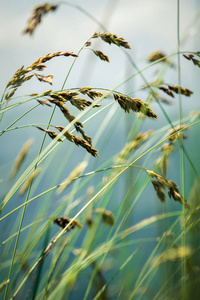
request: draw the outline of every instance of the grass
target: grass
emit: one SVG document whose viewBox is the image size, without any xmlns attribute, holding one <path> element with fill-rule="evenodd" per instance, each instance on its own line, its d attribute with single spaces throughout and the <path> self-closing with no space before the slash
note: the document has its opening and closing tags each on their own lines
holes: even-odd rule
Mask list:
<svg viewBox="0 0 200 300">
<path fill-rule="evenodd" d="M 197 92 L 181 85 L 188 81 L 182 70 L 182 65 L 187 63 L 189 68 L 200 68 L 200 51 L 181 50 L 182 44 L 180 25 L 181 10 L 179 1 L 177 0 L 177 48 L 167 55 L 161 51 L 153 51 L 148 57 L 143 67 L 139 67 L 131 54 L 129 42 L 124 38 L 112 33 L 88 11 L 79 5 L 63 1 L 55 5 L 43 4 L 35 7 L 23 33 L 31 35 L 39 30 L 41 21 L 53 12 L 59 14 L 58 8 L 70 6 L 97 24 L 101 29 L 83 41 L 78 37 L 81 44 L 77 53 L 69 51 L 59 51 L 43 55 L 27 66 L 20 67 L 8 82 L 2 94 L 0 107 L 1 129 L 0 135 L 3 142 L 7 140 L 12 147 L 13 164 L 0 175 L 4 184 L 0 217 L 2 236 L 0 243 L 1 266 L 0 285 L 0 294 L 3 299 L 186 299 L 198 299 L 199 270 L 199 184 L 198 141 L 199 117 L 198 106 L 193 113 L 191 104 Z M 70 87 L 70 78 L 86 52 L 90 57 L 106 66 L 114 56 L 125 57 L 131 67 L 131 72 L 113 86 L 102 87 L 97 81 L 94 85 Z M 54 88 L 54 74 L 46 75 L 49 63 L 55 64 L 60 58 L 70 62 L 61 86 Z M 20 94 L 24 87 L 34 81 L 45 87 L 42 92 L 35 91 L 27 95 Z M 167 105 L 178 107 L 173 102 L 177 98 L 179 103 L 177 113 L 174 118 L 173 109 L 169 109 Z M 24 144 L 15 148 L 16 139 L 23 135 Z M 31 139 L 26 140 L 25 130 L 38 141 Z M 184 42 L 189 36 L 189 29 L 183 34 Z M 169 82 L 168 73 L 173 75 L 175 82 Z M 197 20 L 195 15 L 190 24 L 196 25 Z M 137 80 L 134 86 L 129 84 L 132 79 Z M 109 55 L 105 54 L 107 49 L 113 49 Z M 152 70 L 158 68 L 156 75 L 152 75 Z M 51 85 L 51 89 L 45 89 L 47 85 Z M 123 122 L 127 122 L 125 131 Z"/>
</svg>

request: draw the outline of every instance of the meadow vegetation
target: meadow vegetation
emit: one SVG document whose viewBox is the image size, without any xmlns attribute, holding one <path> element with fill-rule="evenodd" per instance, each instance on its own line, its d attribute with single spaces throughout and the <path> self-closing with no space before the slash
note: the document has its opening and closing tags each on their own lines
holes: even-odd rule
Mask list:
<svg viewBox="0 0 200 300">
<path fill-rule="evenodd" d="M 12 142 L 16 158 L 8 176 L 0 175 L 1 185 L 7 188 L 2 196 L 0 220 L 1 230 L 0 253 L 1 257 L 0 294 L 1 299 L 164 299 L 199 299 L 200 257 L 200 241 L 199 237 L 200 205 L 199 164 L 195 159 L 199 149 L 199 122 L 200 112 L 196 106 L 195 113 L 189 109 L 195 93 L 187 86 L 182 86 L 181 60 L 194 68 L 200 68 L 200 51 L 180 51 L 179 11 L 179 1 L 177 1 L 177 50 L 171 54 L 156 50 L 149 54 L 142 69 L 137 67 L 137 63 L 129 53 L 131 47 L 129 41 L 105 29 L 94 33 L 85 41 L 80 41 L 80 49 L 76 52 L 71 49 L 44 54 L 27 66 L 21 66 L 10 79 L 2 93 L 0 111 L 1 128 L 0 135 L 9 137 L 10 132 L 16 133 L 16 138 L 25 129 L 31 132 L 29 139 L 24 141 L 20 151 L 15 146 L 15 138 Z M 108 64 L 112 58 L 106 54 L 106 47 L 119 48 L 118 55 L 126 58 L 133 69 L 132 74 L 126 77 L 114 87 L 88 86 L 69 87 L 68 81 L 72 72 L 85 51 L 103 64 Z M 58 8 L 70 3 L 63 1 L 58 4 L 42 4 L 34 8 L 23 33 L 28 36 L 35 34 L 40 30 L 40 23 L 50 14 L 59 14 Z M 71 61 L 60 89 L 54 90 L 54 74 L 48 74 L 48 62 L 55 64 L 61 58 Z M 34 80 L 43 85 L 44 91 L 23 95 L 23 86 L 30 84 Z M 140 78 L 144 83 L 124 93 L 121 88 L 132 78 Z M 179 113 L 177 119 L 172 121 L 167 109 L 168 105 L 175 106 L 174 101 L 178 102 Z M 125 141 L 120 151 L 112 145 L 114 133 L 120 141 Z M 176 82 L 165 82 L 166 72 L 176 72 Z M 145 70 L 150 70 L 157 66 L 157 71 L 150 79 L 145 76 Z M 10 110 L 19 112 L 20 107 L 26 108 L 12 119 L 8 119 Z M 36 112 L 40 122 L 32 123 L 28 118 Z M 75 4 L 71 4 L 81 13 L 91 17 L 87 11 Z M 36 152 L 31 150 L 36 138 L 41 142 Z M 183 103 L 187 98 L 189 107 L 186 116 L 183 112 Z M 120 128 L 120 118 L 127 119 L 126 130 Z M 47 123 L 42 117 L 44 112 L 49 115 Z M 188 146 L 187 141 L 195 148 L 193 153 Z M 165 119 L 164 125 L 160 126 L 159 119 Z M 105 151 L 111 151 L 112 155 L 107 158 Z M 96 23 L 101 26 L 93 15 Z"/>
</svg>

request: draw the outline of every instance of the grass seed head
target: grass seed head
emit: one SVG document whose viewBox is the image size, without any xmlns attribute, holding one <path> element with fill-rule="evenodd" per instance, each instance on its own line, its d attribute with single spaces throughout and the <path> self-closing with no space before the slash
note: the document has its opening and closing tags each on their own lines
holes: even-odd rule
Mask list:
<svg viewBox="0 0 200 300">
<path fill-rule="evenodd" d="M 117 37 L 116 35 L 109 33 L 106 32 L 98 33 L 95 32 L 92 37 L 92 38 L 96 38 L 99 37 L 105 42 L 110 44 L 114 44 L 120 47 L 120 46 L 125 48 L 130 49 L 130 47 L 128 43 L 129 42 L 127 42 L 121 37 Z"/>
<path fill-rule="evenodd" d="M 176 243 L 176 247 L 170 248 L 164 251 L 165 252 L 161 254 L 163 255 L 159 255 L 154 258 L 152 262 L 153 266 L 157 267 L 162 264 L 171 261 L 179 261 L 182 259 L 187 258 L 192 255 L 193 252 L 191 248 L 187 246 L 180 246 L 177 244 Z"/>
<path fill-rule="evenodd" d="M 54 219 L 54 223 L 55 223 L 63 229 L 70 223 L 71 219 L 67 217 L 59 217 Z M 66 230 L 67 231 L 68 231 L 77 227 L 80 228 L 82 228 L 82 224 L 79 221 L 75 220 L 74 220 Z"/>
<path fill-rule="evenodd" d="M 12 99 L 12 97 L 15 93 L 17 89 L 18 88 L 13 88 L 13 89 L 10 93 L 6 93 L 5 98 L 5 100 L 9 100 L 11 97 Z"/>
<path fill-rule="evenodd" d="M 46 76 L 38 74 L 35 74 L 36 77 L 39 81 L 48 83 L 52 85 L 52 81 L 53 75 L 51 74 Z"/>
<path fill-rule="evenodd" d="M 147 59 L 148 62 L 153 62 L 163 58 L 166 56 L 165 54 L 157 50 L 155 51 L 148 56 Z M 166 61 L 166 59 L 163 59 L 163 61 Z"/>
<path fill-rule="evenodd" d="M 188 97 L 192 95 L 193 93 L 192 91 L 186 88 L 184 88 L 180 86 L 176 85 L 172 86 L 171 85 L 167 85 L 167 87 L 159 86 L 158 88 L 169 95 L 170 96 L 174 98 L 174 93 L 179 94 L 179 93 Z"/>
<path fill-rule="evenodd" d="M 45 105 L 51 107 L 51 105 L 47 102 L 43 100 L 37 100 L 41 105 Z"/>
<path fill-rule="evenodd" d="M 185 200 L 183 198 L 180 194 L 180 192 L 176 183 L 170 180 L 168 180 L 163 176 L 151 170 L 146 170 L 146 171 L 150 177 L 150 179 L 155 190 L 159 199 L 163 202 L 165 201 L 165 196 L 163 192 L 164 189 L 167 189 L 169 197 L 174 199 L 174 200 L 179 202 L 183 205 L 184 203 L 186 208 L 190 209 L 190 207 L 189 203 Z M 157 180 L 153 180 L 154 177 Z"/>
<path fill-rule="evenodd" d="M 22 186 L 19 191 L 19 195 L 22 196 L 23 196 L 26 191 L 31 183 L 32 183 L 33 179 L 41 172 L 41 168 L 37 168 L 37 169 L 32 172 L 32 173 L 27 179 Z"/>
<path fill-rule="evenodd" d="M 113 94 L 115 99 L 119 104 L 120 106 L 124 111 L 129 113 L 130 111 L 131 110 L 136 112 L 140 112 L 145 115 L 152 118 L 157 118 L 157 115 L 153 113 L 151 109 L 149 108 L 147 103 L 142 102 L 140 99 L 128 97 L 128 96 L 116 94 Z"/>
<path fill-rule="evenodd" d="M 193 52 L 193 54 L 185 55 L 184 53 L 183 55 L 185 58 L 192 61 L 194 65 L 200 67 L 200 60 L 195 58 L 194 58 L 196 54 L 199 58 L 199 52 Z"/>
<path fill-rule="evenodd" d="M 17 157 L 10 175 L 12 179 L 15 176 L 23 162 L 24 161 L 27 154 L 29 150 L 33 143 L 33 139 L 29 139 L 23 146 L 19 153 Z"/>
<path fill-rule="evenodd" d="M 158 150 L 162 151 L 162 155 L 156 160 L 156 163 L 155 163 L 158 168 L 163 175 L 165 175 L 167 173 L 167 169 L 169 164 L 169 157 L 171 153 L 172 153 L 174 149 L 172 143 L 166 143 Z"/>
<path fill-rule="evenodd" d="M 23 33 L 32 35 L 35 29 L 41 21 L 43 16 L 49 12 L 51 11 L 55 11 L 57 9 L 58 5 L 51 5 L 46 3 L 38 6 L 34 8 L 31 18 L 28 21 L 28 25 L 26 29 L 25 29 Z"/>
<path fill-rule="evenodd" d="M 113 226 L 115 222 L 113 213 L 110 211 L 106 210 L 103 208 L 98 208 L 94 211 L 97 213 L 102 215 L 103 222 L 110 226 Z"/>
<path fill-rule="evenodd" d="M 178 85 L 174 86 L 169 86 L 171 85 L 167 86 L 170 87 L 168 88 L 178 94 L 180 90 L 180 92 L 181 94 L 186 96 L 188 97 L 192 95 L 193 93 L 192 91 L 186 88 L 180 87 L 182 86 L 176 86 Z"/>
<path fill-rule="evenodd" d="M 87 166 L 87 162 L 85 161 L 83 161 L 83 162 L 77 165 L 74 169 L 69 175 L 62 183 L 59 187 L 57 191 L 57 194 L 61 194 L 73 180 L 74 180 L 84 171 Z"/>
<path fill-rule="evenodd" d="M 96 98 L 104 96 L 103 95 L 101 92 L 97 91 L 93 91 L 91 87 L 83 87 L 79 89 L 79 92 L 83 94 L 88 96 L 89 97 L 93 100 Z"/>
<path fill-rule="evenodd" d="M 167 134 L 169 136 L 169 140 L 171 143 L 180 138 L 182 139 L 186 139 L 187 138 L 182 129 L 186 128 L 185 127 L 185 125 L 181 125 L 176 126 L 176 127 L 169 130 Z M 172 136 L 170 135 L 175 134 Z"/>
<path fill-rule="evenodd" d="M 142 132 L 137 135 L 134 139 L 134 140 L 126 144 L 125 146 L 119 154 L 115 161 L 119 163 L 124 163 L 128 158 L 130 153 L 136 149 L 146 140 L 153 134 L 153 130 L 152 132 L 151 130 L 144 133 Z"/>
<path fill-rule="evenodd" d="M 58 136 L 56 132 L 51 130 L 40 128 L 42 127 L 37 126 L 35 127 L 42 131 L 46 132 L 50 137 L 52 139 L 54 139 Z M 58 142 L 62 142 L 62 141 L 59 137 Z"/>
<path fill-rule="evenodd" d="M 85 139 L 89 140 L 89 142 L 88 142 L 77 136 L 70 133 L 69 131 L 65 130 L 63 134 L 69 141 L 74 143 L 78 146 L 80 146 L 84 148 L 91 154 L 95 157 L 96 156 L 98 156 L 97 152 L 99 151 L 93 147 L 92 148 L 91 142 L 91 138 L 85 134 L 83 130 L 81 129 L 82 134 L 84 135 Z M 56 126 L 56 127 L 61 133 L 65 128 L 61 126 Z M 80 129 L 79 130 L 80 132 Z"/>
<path fill-rule="evenodd" d="M 174 98 L 174 96 L 173 92 L 169 89 L 165 87 L 161 86 L 157 87 L 161 90 L 165 93 L 166 93 L 173 98 Z"/>
<path fill-rule="evenodd" d="M 102 52 L 98 50 L 92 50 L 94 54 L 102 60 L 108 62 L 109 62 L 109 60 L 108 56 L 107 56 Z"/>
</svg>

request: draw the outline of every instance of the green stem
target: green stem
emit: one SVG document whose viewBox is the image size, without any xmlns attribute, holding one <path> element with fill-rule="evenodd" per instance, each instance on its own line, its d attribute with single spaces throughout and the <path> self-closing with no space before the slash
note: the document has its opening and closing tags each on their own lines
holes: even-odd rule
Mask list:
<svg viewBox="0 0 200 300">
<path fill-rule="evenodd" d="M 183 139 L 180 139 L 180 147 L 181 145 L 180 152 L 180 178 L 182 190 L 182 194 L 184 200 L 185 198 L 185 178 L 184 157 L 184 152 Z M 178 53 L 177 58 L 178 69 L 178 73 L 179 99 L 179 123 L 181 129 L 183 115 L 181 89 L 181 69 L 180 56 Z M 182 271 L 182 299 L 186 299 L 187 298 L 186 293 L 186 258 L 183 258 Z M 177 0 L 177 51 L 179 54 L 180 48 L 180 2 L 181 1 Z M 185 205 L 185 201 L 183 201 L 183 225 L 182 244 L 184 248 L 186 244 L 186 234 L 185 236 L 186 228 L 186 223 L 185 216 L 186 212 Z"/>
</svg>

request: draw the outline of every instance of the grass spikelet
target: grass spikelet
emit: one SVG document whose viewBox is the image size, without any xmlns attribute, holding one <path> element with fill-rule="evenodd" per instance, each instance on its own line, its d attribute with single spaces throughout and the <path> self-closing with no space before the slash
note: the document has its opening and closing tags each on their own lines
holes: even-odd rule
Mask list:
<svg viewBox="0 0 200 300">
<path fill-rule="evenodd" d="M 61 92 L 55 92 L 50 94 L 50 97 L 56 100 L 58 100 L 62 102 L 66 102 L 71 100 L 74 97 L 80 94 L 79 93 L 78 91 L 73 91 L 65 90 Z"/>
<path fill-rule="evenodd" d="M 87 166 L 87 162 L 85 161 L 81 162 L 83 163 L 78 164 L 75 168 L 69 175 L 61 184 L 57 190 L 57 193 L 58 195 L 62 193 L 72 181 L 76 179 L 77 175 L 78 176 L 84 171 Z"/>
<path fill-rule="evenodd" d="M 92 144 L 92 140 L 83 130 L 83 128 L 82 130 L 79 126 L 77 129 L 78 132 L 80 132 L 84 140 L 87 141 L 91 146 Z"/>
<path fill-rule="evenodd" d="M 72 52 L 66 52 L 68 51 L 62 52 L 63 51 L 59 51 L 51 54 L 52 53 L 47 53 L 45 56 L 41 57 L 40 57 L 29 66 L 26 70 L 28 72 L 32 71 L 33 70 L 42 71 L 42 70 L 47 67 L 43 64 L 46 62 L 56 57 L 63 56 L 67 57 L 70 56 L 74 57 L 78 57 L 77 55 Z"/>
<path fill-rule="evenodd" d="M 96 156 L 99 157 L 98 153 L 97 155 L 98 150 L 95 148 L 91 146 L 92 145 L 88 143 L 81 138 L 77 136 L 74 136 L 74 143 L 78 146 L 80 146 L 84 148 L 89 153 L 93 156 L 96 157 Z"/>
<path fill-rule="evenodd" d="M 151 130 L 144 133 L 142 132 L 137 135 L 134 139 L 134 140 L 126 144 L 122 151 L 121 151 L 116 159 L 116 162 L 123 163 L 126 161 L 129 156 L 130 152 L 134 151 L 137 148 L 146 140 L 153 134 L 153 131 Z"/>
<path fill-rule="evenodd" d="M 73 97 L 70 101 L 71 104 L 76 107 L 80 110 L 84 110 L 86 107 L 91 105 L 93 103 L 90 101 L 88 101 L 82 98 L 77 97 Z M 102 106 L 97 104 L 93 106 L 93 108 L 96 107 L 100 107 Z"/>
<path fill-rule="evenodd" d="M 147 59 L 148 62 L 153 62 L 160 59 L 164 58 L 166 55 L 158 50 L 156 50 L 148 56 Z M 166 59 L 163 59 L 163 61 L 166 61 Z"/>
<path fill-rule="evenodd" d="M 101 97 L 103 96 L 103 92 L 102 94 L 101 92 L 92 90 L 92 88 L 90 87 L 83 87 L 79 89 L 79 92 L 83 94 L 88 96 L 89 97 L 93 100 L 96 98 Z"/>
<path fill-rule="evenodd" d="M 185 125 L 181 125 L 176 126 L 176 127 L 169 130 L 167 134 L 168 134 L 169 138 L 169 140 L 171 143 L 177 139 L 182 138 L 180 139 L 185 139 L 187 138 L 182 129 L 186 128 L 185 127 Z M 172 135 L 173 134 L 175 135 L 171 136 L 169 135 Z M 177 133 L 175 134 L 173 133 Z"/>
<path fill-rule="evenodd" d="M 6 90 L 8 87 L 12 87 L 15 91 L 12 91 L 12 95 L 13 95 L 17 88 L 23 84 L 25 82 L 31 79 L 34 75 L 34 74 L 29 75 L 25 76 L 26 73 L 28 73 L 28 71 L 24 69 L 20 68 L 21 69 L 18 69 L 14 75 L 8 83 L 6 87 Z"/>
<path fill-rule="evenodd" d="M 113 213 L 110 211 L 106 210 L 103 208 L 98 208 L 94 210 L 97 214 L 101 214 L 102 216 L 103 222 L 110 226 L 113 226 L 115 222 Z"/>
<path fill-rule="evenodd" d="M 194 65 L 200 67 L 200 60 L 199 60 L 195 58 L 194 58 L 196 54 L 199 58 L 199 55 L 200 57 L 199 52 L 193 52 L 193 54 L 187 55 L 183 54 L 183 56 L 187 59 L 192 61 Z"/>
<path fill-rule="evenodd" d="M 52 81 L 53 75 L 51 74 L 46 76 L 38 74 L 35 74 L 36 78 L 40 81 L 48 83 L 52 85 Z"/>
<path fill-rule="evenodd" d="M 22 186 L 19 191 L 19 195 L 22 196 L 23 196 L 26 191 L 31 183 L 32 183 L 33 179 L 41 172 L 41 168 L 37 168 L 37 169 L 33 171 L 33 172 L 27 179 Z"/>
<path fill-rule="evenodd" d="M 173 92 L 177 94 L 179 94 L 179 90 L 181 94 L 186 96 L 189 97 L 194 93 L 190 90 L 186 88 L 180 87 L 182 86 L 174 85 L 176 86 L 167 85 L 167 87 L 159 86 L 159 89 L 166 93 L 170 96 L 174 98 L 174 96 Z"/>
<path fill-rule="evenodd" d="M 181 246 L 177 244 L 176 245 L 176 246 L 167 250 L 162 254 L 158 256 L 155 257 L 152 262 L 153 266 L 157 267 L 158 266 L 164 263 L 171 261 L 179 261 L 182 259 L 187 258 L 192 255 L 192 251 L 193 252 L 191 248 L 187 246 Z"/>
<path fill-rule="evenodd" d="M 55 223 L 63 229 L 64 229 L 71 220 L 70 218 L 66 217 L 59 217 L 54 219 L 54 223 Z M 73 221 L 70 225 L 66 230 L 66 231 L 70 231 L 70 230 L 75 228 L 78 227 L 76 228 L 81 228 L 83 227 L 81 223 L 79 221 L 75 220 L 73 220 Z"/>
<path fill-rule="evenodd" d="M 51 105 L 47 102 L 43 100 L 37 100 L 41 105 L 45 105 L 51 107 Z"/>
<path fill-rule="evenodd" d="M 180 87 L 182 86 L 176 86 L 178 85 L 174 86 L 168 85 L 169 89 L 173 91 L 178 94 L 179 93 L 179 89 L 181 94 L 186 96 L 189 97 L 194 93 L 190 90 L 186 88 Z"/>
<path fill-rule="evenodd" d="M 158 60 L 162 60 L 159 62 L 164 62 L 168 64 L 170 67 L 174 67 L 175 66 L 174 63 L 173 63 L 167 59 L 166 58 L 166 54 L 158 50 L 153 51 L 147 58 L 147 61 L 150 62 L 154 62 Z"/>
<path fill-rule="evenodd" d="M 27 28 L 23 31 L 24 34 L 28 34 L 32 35 L 35 29 L 41 21 L 43 16 L 47 14 L 47 13 L 51 11 L 55 11 L 57 9 L 58 5 L 51 5 L 46 3 L 38 6 L 34 8 L 31 18 L 28 20 L 28 24 Z"/>
<path fill-rule="evenodd" d="M 116 35 L 109 33 L 106 32 L 98 33 L 95 32 L 92 37 L 92 38 L 96 38 L 99 37 L 105 42 L 110 44 L 114 44 L 120 47 L 120 46 L 125 48 L 130 49 L 130 47 L 128 43 L 129 42 L 127 42 L 121 37 L 117 37 Z"/>
<path fill-rule="evenodd" d="M 27 154 L 29 150 L 33 143 L 33 139 L 28 139 L 26 143 L 24 144 L 17 157 L 13 167 L 11 173 L 10 177 L 13 178 L 15 176 L 23 162 L 24 161 Z"/>
<path fill-rule="evenodd" d="M 50 96 L 52 97 L 47 100 L 55 104 L 61 108 L 63 107 L 64 103 L 65 102 L 69 101 L 71 104 L 80 110 L 84 110 L 86 107 L 91 105 L 92 103 L 91 101 L 87 101 L 87 100 L 76 96 L 79 95 L 79 91 L 84 94 L 88 95 L 91 99 L 102 96 L 102 93 L 94 91 L 89 90 L 89 88 L 83 88 L 78 91 L 70 91 L 66 90 L 66 91 L 51 93 Z M 97 105 L 99 104 L 92 106 L 94 107 L 99 107 L 102 105 Z"/>
<path fill-rule="evenodd" d="M 53 91 L 52 90 L 48 90 L 44 92 L 39 96 L 43 97 L 41 96 L 46 96 L 51 95 L 49 94 Z"/>
<path fill-rule="evenodd" d="M 162 155 L 157 159 L 156 163 L 155 163 L 158 168 L 162 174 L 166 175 L 168 166 L 169 164 L 169 157 L 171 153 L 172 153 L 174 149 L 172 143 L 170 142 L 171 143 L 166 143 L 158 150 L 162 151 Z"/>
<path fill-rule="evenodd" d="M 62 56 L 70 56 L 77 57 L 77 55 L 72 52 L 63 52 L 59 51 L 52 54 L 48 53 L 44 56 L 39 58 L 35 61 L 28 67 L 25 70 L 24 66 L 23 66 L 17 70 L 13 76 L 7 84 L 6 89 L 10 87 L 10 88 L 14 89 L 11 92 L 6 94 L 6 100 L 7 100 L 13 96 L 19 86 L 20 86 L 25 82 L 29 80 L 34 76 L 36 76 L 38 80 L 52 84 L 51 78 L 52 80 L 53 75 L 43 76 L 44 75 L 35 74 L 31 74 L 26 76 L 27 73 L 34 71 L 41 71 L 45 69 L 47 65 L 44 65 L 44 63 L 55 57 Z"/>
<path fill-rule="evenodd" d="M 17 89 L 18 88 L 14 88 L 9 94 L 9 92 L 5 94 L 5 100 L 9 100 L 11 97 L 12 99 L 12 97 L 15 93 Z"/>
<path fill-rule="evenodd" d="M 69 131 L 65 131 L 63 135 L 71 142 L 75 143 L 78 146 L 80 146 L 87 150 L 87 152 L 88 152 L 95 157 L 98 156 L 97 152 L 99 151 L 93 147 L 92 147 L 91 143 L 86 142 L 86 141 L 79 137 L 70 133 Z M 65 128 L 61 126 L 56 126 L 56 127 L 61 133 Z M 91 138 L 86 135 L 83 130 L 84 135 L 88 137 L 86 138 L 91 141 Z"/>
<path fill-rule="evenodd" d="M 71 142 L 73 142 L 74 137 L 75 136 L 68 131 L 66 129 L 65 132 L 62 134 Z M 65 128 L 61 126 L 56 126 L 56 127 L 61 133 Z"/>
<path fill-rule="evenodd" d="M 91 44 L 91 41 L 88 41 L 85 43 L 85 47 L 87 47 L 91 46 L 92 42 Z"/>
<path fill-rule="evenodd" d="M 161 201 L 161 202 L 165 202 L 165 198 L 166 198 L 164 193 L 163 190 L 166 189 L 168 190 L 168 194 L 171 199 L 171 196 L 174 200 L 180 202 L 182 205 L 184 200 L 186 208 L 190 209 L 190 207 L 189 203 L 185 200 L 183 198 L 180 194 L 177 184 L 170 180 L 167 180 L 166 178 L 159 174 L 151 170 L 146 170 L 146 171 L 150 177 L 150 179 L 158 197 Z M 154 177 L 157 180 L 153 180 Z"/>
<path fill-rule="evenodd" d="M 76 118 L 72 115 L 71 115 L 67 107 L 65 106 L 64 105 L 60 97 L 63 97 L 59 95 L 55 95 L 52 97 L 56 98 L 56 97 L 60 100 L 53 99 L 49 99 L 47 100 L 51 102 L 52 103 L 53 103 L 58 106 L 63 114 L 69 122 L 69 123 L 73 121 Z M 83 125 L 80 121 L 76 121 L 74 125 L 77 131 L 78 129 L 78 128 L 82 127 L 83 129 Z"/>
<path fill-rule="evenodd" d="M 124 95 L 114 94 L 115 101 L 116 100 L 119 104 L 120 106 L 124 111 L 129 113 L 130 111 L 131 110 L 136 112 L 140 112 L 145 115 L 152 118 L 156 118 L 157 120 L 157 115 L 153 113 L 151 109 L 149 108 L 147 103 L 142 102 L 140 99 L 134 98 L 129 97 Z"/>
<path fill-rule="evenodd" d="M 200 181 L 197 179 L 196 179 L 191 189 L 191 191 L 189 195 L 189 199 L 191 204 L 191 210 L 189 214 L 186 219 L 187 226 L 191 228 L 190 229 L 193 233 L 195 232 L 199 233 L 200 229 L 200 223 L 199 225 L 200 215 Z"/>
<path fill-rule="evenodd" d="M 44 129 L 38 126 L 35 126 L 40 130 L 46 132 L 50 137 L 51 139 L 55 139 L 57 137 L 57 133 L 55 131 Z M 58 142 L 62 142 L 62 141 L 59 137 Z"/>
<path fill-rule="evenodd" d="M 69 123 L 73 121 L 75 118 L 74 116 L 70 114 L 69 110 L 63 105 L 65 104 L 60 103 L 60 106 L 59 107 L 62 112 L 69 122 Z M 84 128 L 83 127 L 83 125 L 80 121 L 76 121 L 74 125 L 76 129 L 80 127 Z"/>
<path fill-rule="evenodd" d="M 163 92 L 168 94 L 170 96 L 174 98 L 174 96 L 173 92 L 169 89 L 165 87 L 161 86 L 158 87 L 158 88 L 163 91 Z"/>
<path fill-rule="evenodd" d="M 87 208 L 87 215 L 86 222 L 89 228 L 91 228 L 93 224 L 93 215 L 92 217 L 93 209 L 93 203 L 91 203 Z M 87 202 L 91 200 L 93 196 L 95 188 L 94 190 L 94 186 L 89 186 L 86 193 L 86 200 Z"/>
<path fill-rule="evenodd" d="M 92 50 L 94 54 L 102 60 L 108 62 L 109 62 L 109 60 L 108 56 L 107 56 L 102 52 L 98 50 Z"/>
</svg>

